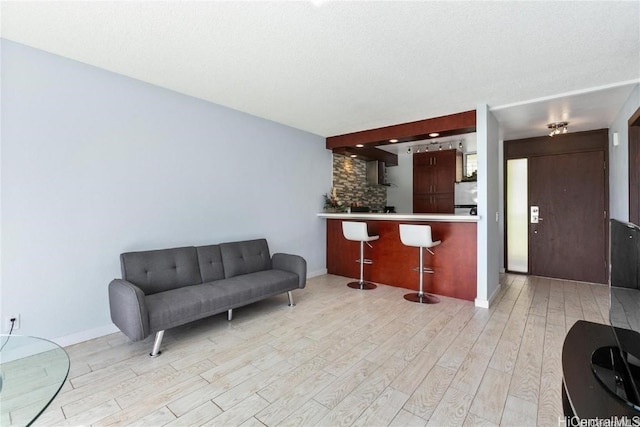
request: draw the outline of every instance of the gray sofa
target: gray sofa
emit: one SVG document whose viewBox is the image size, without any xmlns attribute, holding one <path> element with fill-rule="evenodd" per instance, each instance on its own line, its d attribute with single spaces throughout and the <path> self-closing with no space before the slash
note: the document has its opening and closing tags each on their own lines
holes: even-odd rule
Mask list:
<svg viewBox="0 0 640 427">
<path fill-rule="evenodd" d="M 111 318 L 115 325 L 132 341 L 139 341 L 156 332 L 155 341 L 150 356 L 158 356 L 164 330 L 199 319 L 227 311 L 228 321 L 232 319 L 233 309 L 287 291 L 290 306 L 294 306 L 291 291 L 295 289 L 304 288 L 306 283 L 306 261 L 301 256 L 279 253 L 270 256 L 266 239 L 253 240 L 196 247 L 188 247 L 125 253 L 120 255 L 122 279 L 114 279 L 109 285 L 109 298 Z"/>
</svg>

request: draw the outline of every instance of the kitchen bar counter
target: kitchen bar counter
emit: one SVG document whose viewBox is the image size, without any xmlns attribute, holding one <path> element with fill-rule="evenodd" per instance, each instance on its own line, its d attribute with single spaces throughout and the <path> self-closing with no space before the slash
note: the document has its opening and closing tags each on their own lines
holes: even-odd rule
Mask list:
<svg viewBox="0 0 640 427">
<path fill-rule="evenodd" d="M 354 261 L 359 258 L 359 242 L 349 241 L 344 238 L 342 232 L 342 220 L 363 221 L 367 223 L 370 234 L 378 234 L 380 239 L 372 242 L 373 249 L 365 245 L 365 258 L 373 259 L 373 264 L 364 266 L 365 280 L 418 291 L 418 273 L 412 270 L 418 263 L 418 248 L 403 245 L 399 237 L 399 224 L 408 224 L 431 225 L 433 240 L 442 240 L 441 244 L 433 248 L 434 256 L 425 251 L 425 266 L 435 269 L 435 274 L 425 274 L 424 286 L 426 292 L 474 301 L 477 293 L 477 216 L 465 215 L 430 214 L 319 213 L 318 216 L 327 220 L 327 273 L 358 279 L 359 275 L 359 264 Z"/>
<path fill-rule="evenodd" d="M 318 216 L 329 219 L 354 220 L 383 220 L 414 221 L 451 222 L 478 222 L 479 219 L 477 215 L 451 214 L 418 214 L 396 213 L 350 213 L 344 212 L 342 213 L 319 213 Z"/>
</svg>

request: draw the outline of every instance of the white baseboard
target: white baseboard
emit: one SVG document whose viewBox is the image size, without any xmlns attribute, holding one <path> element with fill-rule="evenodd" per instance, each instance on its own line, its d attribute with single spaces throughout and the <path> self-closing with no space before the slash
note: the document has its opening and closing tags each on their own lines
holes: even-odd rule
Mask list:
<svg viewBox="0 0 640 427">
<path fill-rule="evenodd" d="M 324 269 L 322 269 L 310 272 L 307 272 L 307 279 L 309 279 L 327 274 L 328 272 L 326 268 Z"/>
<path fill-rule="evenodd" d="M 488 309 L 489 307 L 489 301 L 487 300 L 478 299 L 476 298 L 474 302 L 475 306 Z"/>
<path fill-rule="evenodd" d="M 110 324 L 105 326 L 83 331 L 72 334 L 65 336 L 56 338 L 51 340 L 60 346 L 64 347 L 90 340 L 96 338 L 114 333 L 120 331 L 114 324 Z"/>
<path fill-rule="evenodd" d="M 497 288 L 494 291 L 488 300 L 484 300 L 476 298 L 474 302 L 475 306 L 488 309 L 495 299 L 499 293 L 501 289 L 501 284 L 498 284 Z"/>
</svg>

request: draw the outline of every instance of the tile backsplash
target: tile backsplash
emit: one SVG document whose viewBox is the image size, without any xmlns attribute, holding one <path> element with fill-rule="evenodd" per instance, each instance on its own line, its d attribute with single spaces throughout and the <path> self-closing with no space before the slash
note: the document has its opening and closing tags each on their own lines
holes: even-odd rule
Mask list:
<svg viewBox="0 0 640 427">
<path fill-rule="evenodd" d="M 333 185 L 335 189 L 337 200 L 343 202 L 345 206 L 350 206 L 355 203 L 357 203 L 362 206 L 369 206 L 372 210 L 383 211 L 387 198 L 387 190 L 386 186 L 372 185 L 367 184 L 366 169 L 366 161 L 337 154 L 333 154 Z"/>
</svg>

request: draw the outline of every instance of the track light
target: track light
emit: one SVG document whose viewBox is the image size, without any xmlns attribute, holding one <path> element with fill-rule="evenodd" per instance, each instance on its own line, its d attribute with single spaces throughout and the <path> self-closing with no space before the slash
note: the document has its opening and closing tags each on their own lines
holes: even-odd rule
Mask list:
<svg viewBox="0 0 640 427">
<path fill-rule="evenodd" d="M 424 153 L 432 151 L 437 147 L 437 150 L 442 151 L 443 149 L 447 149 L 447 142 L 430 141 L 424 145 L 417 145 L 407 148 L 406 153 L 409 154 L 415 154 Z M 464 140 L 460 140 L 456 146 L 461 151 L 464 147 Z M 448 144 L 448 149 L 454 149 L 454 144 L 452 140 Z"/>
<path fill-rule="evenodd" d="M 551 123 L 547 124 L 547 128 L 551 130 L 550 131 L 549 136 L 552 137 L 561 133 L 566 134 L 568 131 L 568 125 L 569 123 L 565 121 L 566 122 L 559 122 Z"/>
</svg>

